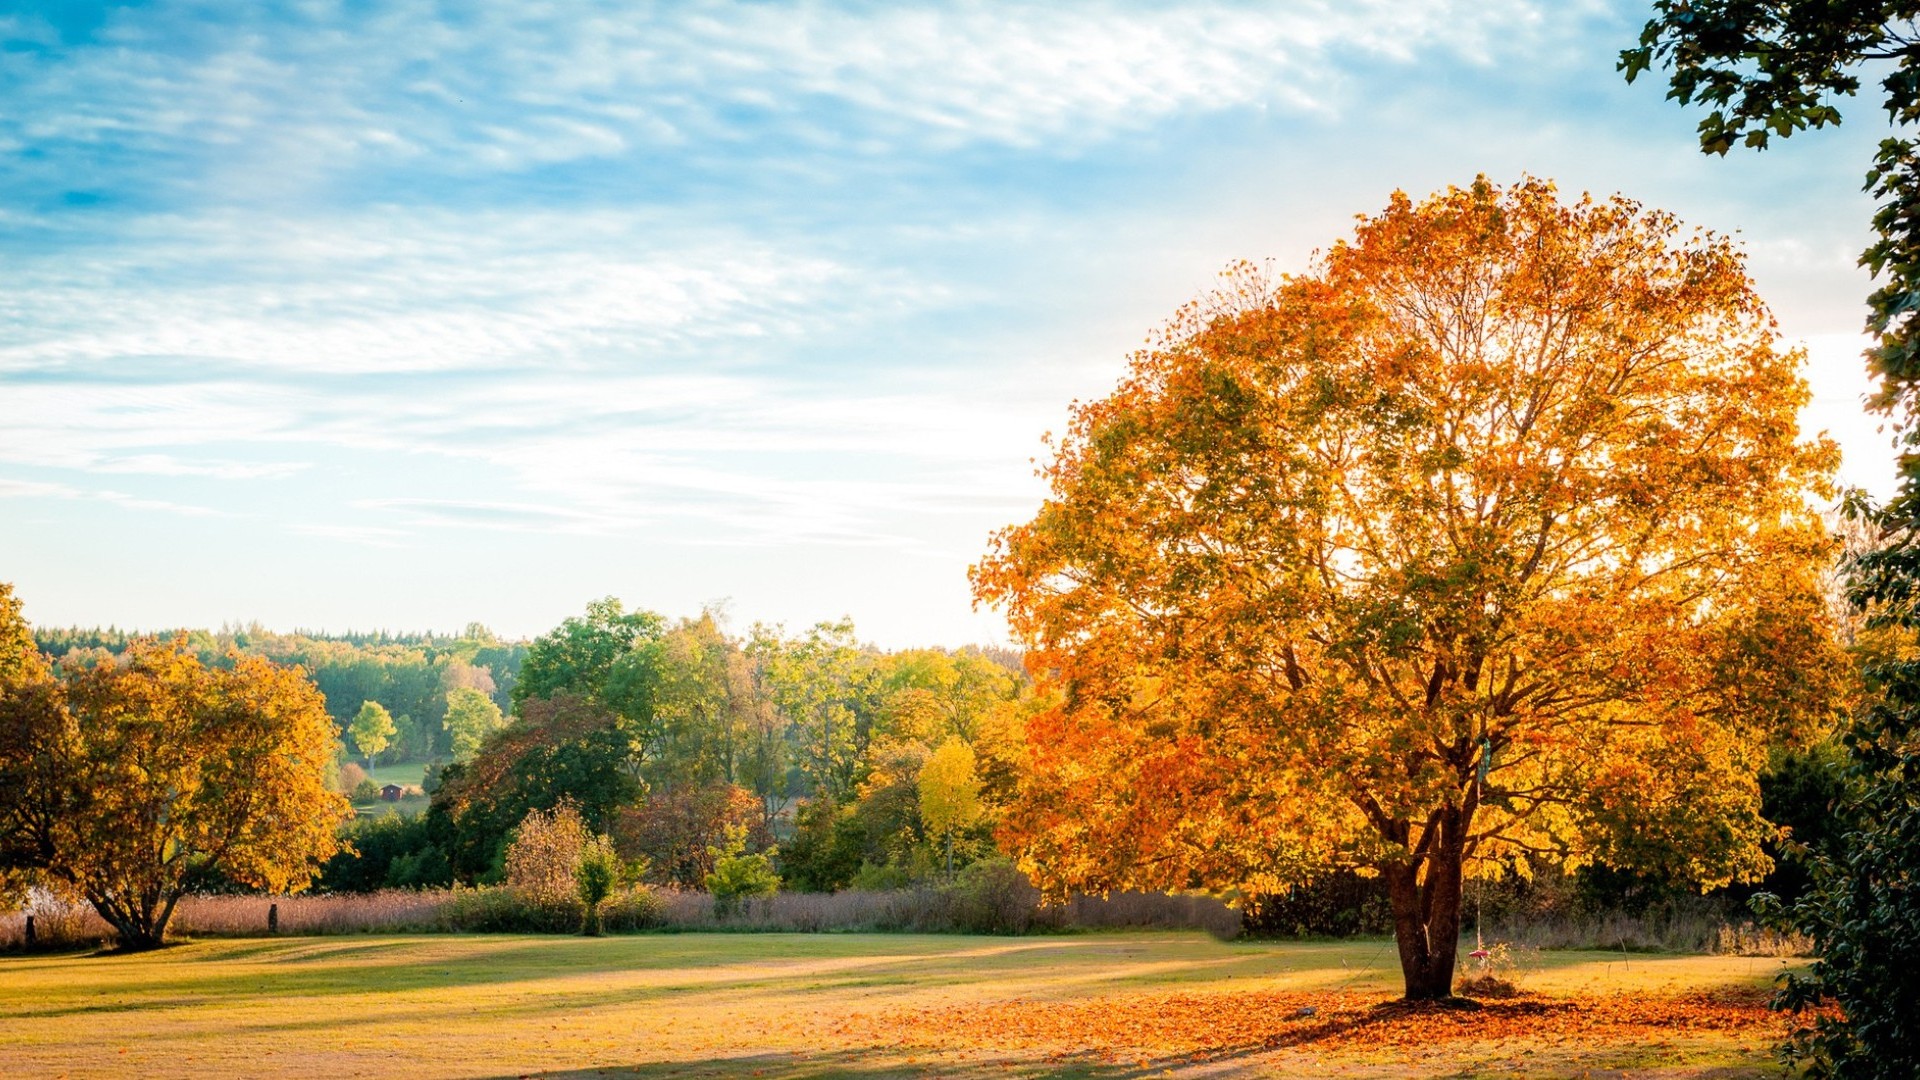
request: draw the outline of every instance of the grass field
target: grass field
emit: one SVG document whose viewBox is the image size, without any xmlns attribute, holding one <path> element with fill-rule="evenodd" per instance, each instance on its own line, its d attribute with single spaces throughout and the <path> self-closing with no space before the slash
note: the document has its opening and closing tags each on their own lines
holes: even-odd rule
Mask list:
<svg viewBox="0 0 1920 1080">
<path fill-rule="evenodd" d="M 879 935 L 643 935 L 596 939 L 506 936 L 350 937 L 198 941 L 143 955 L 0 957 L 0 1073 L 7 1076 L 632 1077 L 677 1076 L 1565 1076 L 1736 1077 L 1769 1075 L 1767 1049 L 1780 1028 L 1759 1002 L 1780 960 L 1565 952 L 1542 954 L 1521 974 L 1525 996 L 1477 1011 L 1383 1009 L 1398 982 L 1392 949 L 1384 943 L 1221 943 L 1197 934 L 1135 933 L 1016 938 Z"/>
</svg>

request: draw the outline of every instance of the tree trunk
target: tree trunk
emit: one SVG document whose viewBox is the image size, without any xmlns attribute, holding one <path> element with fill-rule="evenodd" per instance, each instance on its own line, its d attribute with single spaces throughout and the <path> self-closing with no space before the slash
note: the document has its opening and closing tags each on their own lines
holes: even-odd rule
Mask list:
<svg viewBox="0 0 1920 1080">
<path fill-rule="evenodd" d="M 1463 887 L 1463 856 L 1467 814 L 1451 807 L 1438 814 L 1437 831 L 1425 855 L 1425 875 L 1420 874 L 1420 863 L 1411 858 L 1381 867 L 1388 884 L 1406 1000 L 1437 1000 L 1451 998 L 1459 941 Z"/>
<path fill-rule="evenodd" d="M 114 929 L 119 940 L 119 947 L 125 951 L 141 951 L 158 948 L 163 945 L 166 928 L 178 897 L 169 898 L 157 911 L 155 902 L 116 901 L 102 896 L 90 895 L 88 899 L 103 919 Z"/>
</svg>

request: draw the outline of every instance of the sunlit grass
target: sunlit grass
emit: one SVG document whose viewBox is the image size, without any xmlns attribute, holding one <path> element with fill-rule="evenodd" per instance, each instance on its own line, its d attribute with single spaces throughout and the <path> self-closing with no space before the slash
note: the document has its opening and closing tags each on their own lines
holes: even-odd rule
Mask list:
<svg viewBox="0 0 1920 1080">
<path fill-rule="evenodd" d="M 1223 943 L 1195 934 L 1135 933 L 1016 938 L 889 935 L 647 935 L 597 939 L 508 936 L 364 937 L 205 941 L 142 955 L 62 955 L 0 958 L 0 1060 L 7 1075 L 323 1076 L 718 1075 L 1098 1075 L 1221 1074 L 1228 1061 L 1193 1062 L 1167 1054 L 996 1047 L 992 1031 L 965 1048 L 866 1035 L 849 1018 L 887 1018 L 909 1009 L 946 1010 L 1009 1001 L 1046 1002 L 1251 993 L 1391 993 L 1399 985 L 1393 949 L 1386 943 Z M 1659 1049 L 1592 1042 L 1448 1046 L 1426 1055 L 1307 1045 L 1277 1050 L 1250 1047 L 1230 1060 L 1234 1075 L 1473 1075 L 1478 1054 L 1491 1075 L 1577 1075 L 1580 1069 L 1629 1066 L 1652 1071 L 1728 1067 L 1762 1076 L 1766 1042 L 1728 1032 L 1693 1032 Z M 1521 975 L 1528 989 L 1545 995 L 1641 995 L 1764 987 L 1781 965 L 1776 959 L 1544 953 Z"/>
</svg>

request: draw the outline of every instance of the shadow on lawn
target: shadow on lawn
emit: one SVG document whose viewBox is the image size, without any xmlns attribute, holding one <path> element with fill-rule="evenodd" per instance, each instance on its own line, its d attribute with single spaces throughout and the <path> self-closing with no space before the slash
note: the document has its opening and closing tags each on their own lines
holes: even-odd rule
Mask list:
<svg viewBox="0 0 1920 1080">
<path fill-rule="evenodd" d="M 1135 1080 L 1164 1075 L 1169 1068 L 1189 1063 L 1191 1059 L 1154 1060 L 1122 1065 L 1085 1056 L 1056 1056 L 1045 1059 L 994 1057 L 971 1061 L 944 1058 L 929 1060 L 901 1056 L 898 1052 L 852 1051 L 798 1055 L 782 1053 L 752 1054 L 699 1061 L 673 1061 L 526 1072 L 505 1072 L 485 1080 L 644 1080 L 667 1077 L 706 1080 L 727 1077 L 757 1077 L 766 1080 L 817 1080 L 832 1077 L 878 1080 L 882 1078 L 939 1076 L 971 1080 L 1017 1077 L 1061 1077 L 1091 1080 Z M 1210 1070 L 1210 1076 L 1232 1075 L 1232 1071 Z"/>
<path fill-rule="evenodd" d="M 139 992 L 157 1000 L 142 1007 L 254 999 L 264 995 L 307 997 L 357 996 L 376 988 L 387 994 L 435 993 L 459 988 L 608 975 L 655 973 L 646 983 L 609 987 L 572 985 L 507 1001 L 463 1002 L 452 1008 L 453 1015 L 485 1014 L 502 1018 L 726 994 L 784 999 L 857 988 L 904 987 L 933 988 L 979 982 L 986 970 L 1014 977 L 1045 973 L 1054 993 L 1067 995 L 1084 985 L 1203 981 L 1264 966 L 1260 954 L 1230 953 L 1215 958 L 1149 962 L 1150 980 L 1142 970 L 1121 970 L 1085 942 L 1059 939 L 1001 938 L 953 939 L 967 947 L 927 953 L 902 940 L 899 952 L 825 954 L 769 948 L 763 955 L 658 947 L 693 940 L 679 936 L 591 939 L 506 935 L 451 935 L 443 937 L 367 940 L 327 937 L 194 942 L 117 959 L 137 965 L 141 956 L 160 957 L 188 965 L 176 974 L 139 982 Z M 0 1017 L 45 1018 L 75 1013 L 112 1012 L 117 1007 L 86 1000 L 61 1004 L 23 1002 L 0 1008 Z M 287 1030 L 328 1026 L 329 1019 L 268 1024 L 264 1029 Z M 78 973 L 107 958 L 68 955 Z M 611 940 L 624 943 L 607 949 L 582 943 Z M 729 938 L 729 944 L 758 941 Z"/>
</svg>

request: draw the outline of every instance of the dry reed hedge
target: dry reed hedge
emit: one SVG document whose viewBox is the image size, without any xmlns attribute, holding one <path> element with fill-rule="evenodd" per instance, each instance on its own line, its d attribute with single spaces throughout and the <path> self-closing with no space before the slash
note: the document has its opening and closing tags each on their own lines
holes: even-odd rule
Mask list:
<svg viewBox="0 0 1920 1080">
<path fill-rule="evenodd" d="M 602 909 L 610 933 L 654 929 L 673 931 L 998 933 L 1117 928 L 1202 929 L 1226 939 L 1239 933 L 1239 913 L 1212 898 L 1123 892 L 1104 899 L 1082 896 L 1063 906 L 1041 906 L 1030 888 L 1009 887 L 970 890 L 925 888 L 878 891 L 850 890 L 837 893 L 783 893 L 746 902 L 733 915 L 719 916 L 708 893 L 671 890 L 635 890 L 615 896 Z M 209 895 L 182 898 L 169 929 L 177 937 L 248 937 L 268 934 L 269 911 L 277 907 L 277 931 L 287 935 L 370 933 L 497 932 L 569 933 L 578 929 L 582 913 L 577 904 L 530 905 L 507 888 L 384 890 L 367 894 L 305 894 L 293 896 Z M 68 948 L 109 944 L 113 932 L 89 907 L 40 894 L 28 909 L 35 917 L 39 947 Z M 0 949 L 23 948 L 25 911 L 0 916 Z"/>
<path fill-rule="evenodd" d="M 850 890 L 837 893 L 785 893 L 750 901 L 731 916 L 717 916 L 708 893 L 671 890 L 635 890 L 614 896 L 602 909 L 608 932 L 640 931 L 1015 933 L 1108 929 L 1200 929 L 1226 940 L 1240 933 L 1240 913 L 1211 897 L 1122 892 L 1105 897 L 1079 896 L 1060 906 L 1040 906 L 1032 894 L 1014 892 L 981 900 L 951 889 L 920 888 L 882 891 Z M 582 913 L 577 903 L 534 909 L 503 888 L 459 888 L 293 896 L 211 895 L 183 897 L 169 929 L 178 938 L 266 936 L 270 906 L 278 905 L 278 933 L 290 935 L 369 933 L 509 932 L 571 933 L 578 929 Z M 1486 921 L 1485 938 L 1532 949 L 1599 949 L 1760 956 L 1804 956 L 1812 954 L 1812 942 L 1718 916 L 1704 908 L 1639 915 L 1519 917 L 1510 914 Z M 113 931 L 87 905 L 36 892 L 26 910 L 0 915 L 0 951 L 24 948 L 26 914 L 34 915 L 37 947 L 54 950 L 110 945 Z"/>
</svg>

